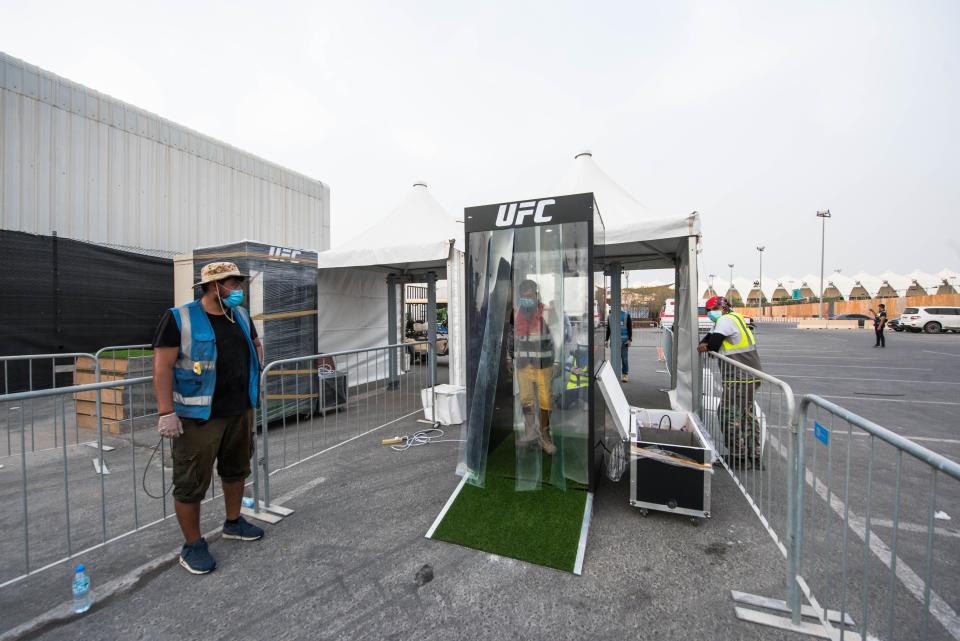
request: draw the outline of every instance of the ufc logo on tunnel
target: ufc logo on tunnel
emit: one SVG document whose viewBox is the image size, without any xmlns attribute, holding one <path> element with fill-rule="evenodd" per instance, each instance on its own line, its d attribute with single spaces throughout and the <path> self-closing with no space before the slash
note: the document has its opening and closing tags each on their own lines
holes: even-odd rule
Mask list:
<svg viewBox="0 0 960 641">
<path fill-rule="evenodd" d="M 545 199 L 537 201 L 526 201 L 518 203 L 502 204 L 499 207 L 496 222 L 497 227 L 519 226 L 523 224 L 524 219 L 532 215 L 534 223 L 547 223 L 552 220 L 552 216 L 544 215 L 545 207 L 555 204 L 555 199 Z"/>
</svg>

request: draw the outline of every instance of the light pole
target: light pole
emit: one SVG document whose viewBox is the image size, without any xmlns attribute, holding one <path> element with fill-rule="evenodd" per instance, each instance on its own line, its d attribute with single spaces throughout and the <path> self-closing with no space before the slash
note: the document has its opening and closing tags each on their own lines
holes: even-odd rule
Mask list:
<svg viewBox="0 0 960 641">
<path fill-rule="evenodd" d="M 756 249 L 758 250 L 760 259 L 760 266 L 759 287 L 760 295 L 759 300 L 760 316 L 763 316 L 763 302 L 762 279 L 762 260 L 763 252 L 766 246 L 757 246 Z"/>
<path fill-rule="evenodd" d="M 830 209 L 823 211 L 817 211 L 816 216 L 822 218 L 822 233 L 821 256 L 821 274 L 820 283 L 819 306 L 819 318 L 823 320 L 823 303 L 824 281 L 824 267 L 825 245 L 825 223 L 826 219 L 831 217 Z"/>
<path fill-rule="evenodd" d="M 728 287 L 728 291 L 724 294 L 726 295 L 729 294 L 730 291 L 733 287 L 732 275 L 733 273 L 734 264 L 727 264 L 730 269 L 730 278 Z"/>
</svg>

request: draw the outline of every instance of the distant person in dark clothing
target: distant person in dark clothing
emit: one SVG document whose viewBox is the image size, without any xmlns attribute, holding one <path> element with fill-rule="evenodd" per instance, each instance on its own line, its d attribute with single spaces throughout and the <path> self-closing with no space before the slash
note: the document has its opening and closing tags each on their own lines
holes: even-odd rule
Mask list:
<svg viewBox="0 0 960 641">
<path fill-rule="evenodd" d="M 885 348 L 885 340 L 884 331 L 887 321 L 887 314 L 884 304 L 878 304 L 879 311 L 875 312 L 871 307 L 869 310 L 874 316 L 874 325 L 876 340 L 874 347 L 878 347 Z"/>
<path fill-rule="evenodd" d="M 621 382 L 628 382 L 629 378 L 629 369 L 628 348 L 632 345 L 633 321 L 631 315 L 621 308 L 620 315 L 620 337 L 621 347 L 620 351 L 621 363 Z M 606 342 L 610 341 L 610 324 L 608 321 L 606 329 Z"/>
</svg>

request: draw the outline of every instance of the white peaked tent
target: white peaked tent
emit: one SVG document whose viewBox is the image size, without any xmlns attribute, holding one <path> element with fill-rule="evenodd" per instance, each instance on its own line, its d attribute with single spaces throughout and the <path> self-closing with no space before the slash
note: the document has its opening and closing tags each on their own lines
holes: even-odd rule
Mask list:
<svg viewBox="0 0 960 641">
<path fill-rule="evenodd" d="M 864 272 L 861 272 L 852 276 L 855 282 L 859 282 L 869 293 L 871 297 L 874 297 L 882 285 L 883 281 L 882 279 Z"/>
<path fill-rule="evenodd" d="M 595 260 L 597 268 L 603 267 L 610 276 L 611 318 L 619 318 L 621 270 L 654 269 L 675 269 L 675 287 L 676 309 L 673 356 L 677 362 L 671 368 L 677 403 L 686 409 L 697 409 L 699 398 L 695 392 L 699 375 L 696 348 L 698 337 L 697 303 L 702 292 L 698 291 L 697 262 L 701 234 L 699 216 L 696 212 L 684 215 L 663 214 L 646 207 L 614 181 L 597 164 L 589 151 L 575 155 L 573 165 L 560 182 L 558 195 L 592 192 L 604 225 L 603 236 L 595 229 Z M 610 362 L 619 375 L 620 362 L 619 341 L 610 341 Z"/>
<path fill-rule="evenodd" d="M 937 288 L 943 280 L 936 275 L 921 271 L 922 270 L 914 270 L 905 276 L 912 282 L 915 281 L 929 294 L 935 293 Z"/>
<path fill-rule="evenodd" d="M 463 227 L 430 193 L 425 183 L 417 182 L 393 210 L 351 240 L 318 255 L 319 333 L 318 345 L 321 353 L 375 347 L 402 342 L 404 317 L 400 305 L 403 284 L 411 282 L 426 282 L 429 296 L 436 300 L 436 281 L 446 279 L 449 311 L 450 383 L 462 385 L 465 370 L 462 302 L 463 292 Z M 436 315 L 428 313 L 431 340 L 435 339 Z M 363 371 L 397 371 L 395 365 L 381 368 L 364 367 Z"/>
<path fill-rule="evenodd" d="M 908 288 L 912 284 L 912 280 L 906 276 L 888 270 L 878 276 L 882 280 L 886 280 L 892 288 L 896 291 L 899 296 L 903 296 Z"/>
<path fill-rule="evenodd" d="M 943 279 L 947 279 L 949 283 L 956 286 L 956 285 L 960 284 L 960 275 L 956 270 L 945 268 L 935 274 L 938 279 L 938 283 Z"/>
<path fill-rule="evenodd" d="M 839 272 L 834 272 L 824 278 L 826 283 L 832 283 L 841 293 L 844 299 L 849 299 L 851 292 L 856 284 L 854 279 Z"/>
</svg>

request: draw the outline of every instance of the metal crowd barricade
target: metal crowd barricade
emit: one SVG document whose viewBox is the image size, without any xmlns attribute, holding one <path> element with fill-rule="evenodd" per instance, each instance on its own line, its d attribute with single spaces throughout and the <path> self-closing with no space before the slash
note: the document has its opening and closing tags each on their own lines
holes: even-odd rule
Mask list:
<svg viewBox="0 0 960 641">
<path fill-rule="evenodd" d="M 633 327 L 633 334 L 632 347 L 657 347 L 661 346 L 662 340 L 663 328 L 656 326 L 651 327 Z"/>
<path fill-rule="evenodd" d="M 73 383 L 79 360 L 87 358 L 92 364 L 96 358 L 91 354 L 79 352 L 72 353 L 1 356 L 3 383 L 1 387 L 4 396 L 16 392 L 65 387 L 58 384 L 58 376 L 62 379 L 70 374 L 68 385 Z M 52 404 L 30 404 L 25 406 L 9 403 L 1 414 L 4 420 L 5 450 L 0 459 L 20 453 L 19 447 L 24 447 L 30 452 L 59 448 L 61 434 L 55 429 L 49 429 L 49 415 L 54 409 Z M 19 425 L 21 430 L 29 427 L 30 441 L 18 439 L 15 435 Z M 75 430 L 71 433 L 75 443 L 80 438 L 79 431 Z"/>
<path fill-rule="evenodd" d="M 255 503 L 255 513 L 262 508 L 269 512 L 278 508 L 271 504 L 271 478 L 317 456 L 382 428 L 423 412 L 427 402 L 435 409 L 436 394 L 429 381 L 435 381 L 435 358 L 417 361 L 413 357 L 416 351 L 426 348 L 430 357 L 432 349 L 427 341 L 419 341 L 373 348 L 343 351 L 279 360 L 270 363 L 263 368 L 260 381 L 261 394 L 259 448 L 261 455 L 254 470 L 254 485 L 258 488 L 262 474 L 263 504 Z M 422 392 L 430 388 L 429 397 Z M 397 364 L 391 372 L 391 363 Z"/>
<path fill-rule="evenodd" d="M 960 517 L 960 465 L 816 395 L 805 395 L 800 402 L 794 448 L 796 471 L 790 509 L 793 513 L 788 576 L 788 598 L 794 625 L 802 621 L 801 595 L 807 596 L 821 625 L 839 639 L 960 639 L 960 568 L 960 533 L 944 519 Z M 826 612 L 816 599 L 837 608 L 838 612 Z"/>
<path fill-rule="evenodd" d="M 10 518 L 0 530 L 0 589 L 163 520 L 173 514 L 165 494 L 169 488 L 168 475 L 160 464 L 147 469 L 156 437 L 155 411 L 146 404 L 153 377 L 138 378 L 11 393 L 0 396 L 0 412 L 12 404 L 32 411 L 36 421 L 43 421 L 60 434 L 57 447 L 27 456 L 24 411 L 19 414 L 20 438 L 19 465 L 5 466 L 4 485 L 9 503 L 20 507 L 20 519 Z M 104 422 L 95 416 L 89 427 L 79 424 L 80 415 L 67 411 L 67 407 L 92 394 L 101 413 L 109 414 L 110 447 L 105 445 Z M 70 431 L 90 434 L 86 439 L 69 442 L 66 434 Z M 113 398 L 110 402 L 102 402 L 105 396 Z"/>
<path fill-rule="evenodd" d="M 794 394 L 788 384 L 768 374 L 745 366 L 725 356 L 712 352 L 700 353 L 702 421 L 718 456 L 781 551 L 786 557 L 786 542 L 790 524 L 787 507 L 790 470 L 789 458 L 790 432 L 795 410 Z"/>
<path fill-rule="evenodd" d="M 667 373 L 673 377 L 674 365 L 672 358 L 674 335 L 672 329 L 668 327 L 661 326 L 660 343 L 658 347 L 658 360 L 664 362 Z"/>
</svg>

